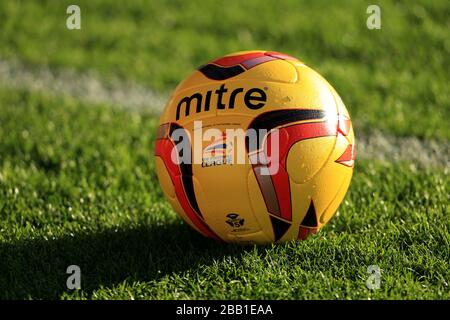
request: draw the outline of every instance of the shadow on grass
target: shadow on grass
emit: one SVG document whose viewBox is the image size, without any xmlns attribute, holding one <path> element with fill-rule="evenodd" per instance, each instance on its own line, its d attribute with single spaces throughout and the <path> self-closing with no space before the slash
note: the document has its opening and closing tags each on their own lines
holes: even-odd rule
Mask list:
<svg viewBox="0 0 450 320">
<path fill-rule="evenodd" d="M 210 263 L 214 260 L 229 255 L 233 256 L 243 254 L 245 247 L 221 243 L 203 237 L 181 223 L 173 223 L 124 229 L 108 230 L 97 233 L 73 235 L 53 240 L 25 240 L 10 244 L 0 244 L 0 299 L 58 299 L 63 292 L 67 292 L 66 282 L 69 275 L 65 272 L 69 265 L 78 265 L 81 269 L 82 290 L 88 294 L 100 287 L 110 287 L 127 279 L 131 282 L 155 280 L 174 272 L 179 272 Z"/>
</svg>

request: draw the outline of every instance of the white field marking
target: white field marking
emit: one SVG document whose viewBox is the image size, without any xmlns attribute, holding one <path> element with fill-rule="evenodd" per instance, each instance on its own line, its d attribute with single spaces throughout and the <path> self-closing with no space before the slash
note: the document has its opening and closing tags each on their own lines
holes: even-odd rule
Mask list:
<svg viewBox="0 0 450 320">
<path fill-rule="evenodd" d="M 3 87 L 41 92 L 47 95 L 69 96 L 87 103 L 101 104 L 105 104 L 132 109 L 156 111 L 162 110 L 166 99 L 166 95 L 162 95 L 146 87 L 141 86 L 135 83 L 114 78 L 108 80 L 101 78 L 93 72 L 81 73 L 68 69 L 55 71 L 46 67 L 42 67 L 30 68 L 17 61 L 0 59 L 0 86 Z"/>
<path fill-rule="evenodd" d="M 101 78 L 93 72 L 81 73 L 66 69 L 57 71 L 44 67 L 29 68 L 17 61 L 0 59 L 0 87 L 19 89 L 41 92 L 47 95 L 64 96 L 69 96 L 87 103 L 94 103 L 111 105 L 131 110 L 161 112 L 169 95 L 158 93 L 144 86 L 115 78 L 108 80 Z M 439 142 L 431 140 L 422 140 L 415 137 L 398 137 L 377 132 L 369 134 L 356 134 L 357 159 L 375 159 L 383 161 L 404 161 L 424 166 L 442 166 L 448 169 L 450 165 L 450 141 Z"/>
<path fill-rule="evenodd" d="M 450 141 L 423 140 L 413 136 L 407 137 L 398 137 L 391 135 L 387 135 L 376 130 L 369 135 L 360 134 L 356 136 L 356 161 L 359 159 L 375 159 L 388 162 L 403 161 L 424 166 L 439 166 L 450 170 Z"/>
</svg>

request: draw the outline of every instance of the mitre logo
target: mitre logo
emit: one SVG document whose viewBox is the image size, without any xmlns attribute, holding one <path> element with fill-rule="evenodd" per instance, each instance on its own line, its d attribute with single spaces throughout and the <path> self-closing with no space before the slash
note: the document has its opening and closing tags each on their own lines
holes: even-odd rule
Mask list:
<svg viewBox="0 0 450 320">
<path fill-rule="evenodd" d="M 182 98 L 178 103 L 176 111 L 176 120 L 180 119 L 182 109 L 184 106 L 184 116 L 186 117 L 191 114 L 191 105 L 195 105 L 195 112 L 198 113 L 211 110 L 209 108 L 224 109 L 233 109 L 237 100 L 243 102 L 246 107 L 252 110 L 256 110 L 264 107 L 267 101 L 267 96 L 265 90 L 258 88 L 251 88 L 247 90 L 243 88 L 236 88 L 230 91 L 223 83 L 217 90 L 210 90 L 203 94 L 199 92 Z"/>
</svg>

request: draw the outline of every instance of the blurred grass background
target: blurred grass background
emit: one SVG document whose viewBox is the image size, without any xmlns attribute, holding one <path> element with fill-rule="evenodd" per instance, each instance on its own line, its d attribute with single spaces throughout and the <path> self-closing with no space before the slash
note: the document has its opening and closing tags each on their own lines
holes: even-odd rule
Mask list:
<svg viewBox="0 0 450 320">
<path fill-rule="evenodd" d="M 397 162 L 373 160 L 358 161 L 353 182 L 338 215 L 317 236 L 306 241 L 277 246 L 243 248 L 214 242 L 203 238 L 183 224 L 163 198 L 154 171 L 152 152 L 157 118 L 150 100 L 148 110 L 130 111 L 114 108 L 106 102 L 93 104 L 76 98 L 9 86 L 7 80 L 0 83 L 0 298 L 186 298 L 249 299 L 253 298 L 424 299 L 449 299 L 450 225 L 448 199 L 448 165 L 425 166 L 405 160 Z M 325 76 L 341 95 L 355 123 L 356 137 L 378 132 L 399 137 L 416 137 L 424 144 L 433 139 L 447 146 L 449 137 L 449 5 L 447 1 L 312 1 L 136 1 L 130 2 L 76 1 L 81 8 L 82 30 L 72 31 L 66 29 L 66 7 L 74 1 L 0 1 L 0 60 L 5 64 L 19 62 L 29 73 L 42 67 L 54 71 L 74 70 L 78 74 L 93 73 L 104 79 L 119 78 L 165 94 L 196 67 L 218 56 L 234 51 L 254 49 L 276 50 L 296 56 Z M 82 289 L 73 293 L 66 289 L 66 267 L 76 263 L 82 268 Z M 377 263 L 382 269 L 382 288 L 372 291 L 366 288 L 367 266 Z M 382 30 L 368 30 L 366 9 L 369 4 L 381 5 Z"/>
<path fill-rule="evenodd" d="M 5 58 L 16 58 L 31 65 L 47 65 L 53 68 L 69 67 L 78 70 L 95 70 L 103 75 L 135 80 L 160 91 L 169 91 L 193 69 L 214 58 L 230 52 L 259 48 L 284 52 L 297 57 L 323 74 L 345 99 L 360 130 L 380 129 L 400 135 L 415 135 L 428 138 L 449 139 L 448 120 L 450 116 L 449 80 L 448 76 L 450 45 L 448 2 L 444 1 L 379 1 L 382 11 L 382 30 L 369 30 L 366 26 L 366 8 L 373 2 L 347 0 L 334 4 L 329 1 L 302 1 L 294 0 L 272 1 L 181 1 L 135 1 L 112 4 L 108 1 L 78 1 L 82 18 L 82 31 L 70 31 L 65 26 L 66 19 L 65 10 L 71 1 L 5 1 L 0 4 L 0 55 Z"/>
</svg>

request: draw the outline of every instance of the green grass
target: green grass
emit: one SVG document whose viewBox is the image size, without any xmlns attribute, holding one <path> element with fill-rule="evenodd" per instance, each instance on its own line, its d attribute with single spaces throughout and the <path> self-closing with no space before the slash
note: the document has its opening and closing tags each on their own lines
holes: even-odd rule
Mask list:
<svg viewBox="0 0 450 320">
<path fill-rule="evenodd" d="M 450 208 L 448 204 L 449 166 L 424 167 L 408 162 L 358 160 L 350 189 L 336 216 L 318 235 L 307 240 L 280 245 L 244 247 L 219 243 L 202 237 L 182 222 L 164 199 L 154 171 L 153 142 L 158 119 L 150 110 L 125 110 L 107 105 L 93 105 L 75 97 L 59 96 L 53 92 L 33 92 L 26 88 L 14 89 L 0 81 L 0 299 L 81 299 L 85 298 L 226 299 L 251 298 L 300 299 L 450 299 Z M 81 8 L 82 31 L 70 31 L 65 28 L 67 6 L 75 1 L 0 1 L 0 61 L 18 62 L 29 70 L 45 67 L 55 70 L 95 73 L 103 79 L 119 78 L 166 93 L 195 68 L 212 58 L 238 50 L 263 49 L 280 51 L 296 56 L 321 73 L 333 84 L 347 105 L 355 125 L 356 136 L 374 131 L 396 136 L 416 136 L 425 144 L 430 139 L 447 142 L 450 138 L 448 123 L 450 118 L 449 69 L 450 38 L 447 1 L 377 1 L 381 8 L 382 30 L 371 31 L 366 28 L 366 8 L 373 1 L 309 1 L 287 0 L 211 1 L 195 0 L 110 2 L 105 0 L 77 1 Z M 73 264 L 80 265 L 82 274 L 81 291 L 71 291 L 66 288 L 66 268 Z M 378 265 L 382 270 L 380 290 L 369 290 L 366 285 L 368 265 Z"/>
<path fill-rule="evenodd" d="M 2 89 L 0 93 L 0 137 L 0 298 L 158 298 L 196 298 L 219 299 L 256 298 L 295 299 L 328 298 L 449 299 L 450 224 L 448 202 L 449 172 L 442 168 L 418 168 L 406 163 L 389 164 L 372 161 L 358 161 L 353 183 L 339 214 L 316 236 L 305 241 L 265 247 L 243 247 L 218 243 L 202 237 L 182 223 L 163 199 L 155 174 L 152 154 L 156 120 L 152 114 L 121 111 L 100 105 L 86 105 L 70 99 L 48 97 L 27 92 Z M 72 264 L 80 265 L 82 272 L 82 289 L 74 293 L 66 289 L 66 267 Z M 367 267 L 374 263 L 382 268 L 381 290 L 366 289 Z"/>
<path fill-rule="evenodd" d="M 373 31 L 366 28 L 366 8 L 374 1 L 304 1 L 294 0 L 272 1 L 210 1 L 135 1 L 112 4 L 108 1 L 77 1 L 81 8 L 82 30 L 70 31 L 65 28 L 67 6 L 74 2 L 68 0 L 55 2 L 51 1 L 1 1 L 0 6 L 0 57 L 20 60 L 32 67 L 36 65 L 47 65 L 53 68 L 73 68 L 80 71 L 94 70 L 107 77 L 113 76 L 136 81 L 158 90 L 169 91 L 196 67 L 215 57 L 238 50 L 263 49 L 285 52 L 298 57 L 323 74 L 335 86 L 350 110 L 359 130 L 378 129 L 398 135 L 414 135 L 426 138 L 449 139 L 448 120 L 450 116 L 449 71 L 450 38 L 448 14 L 449 8 L 448 1 L 377 1 L 381 8 L 382 29 Z"/>
</svg>

